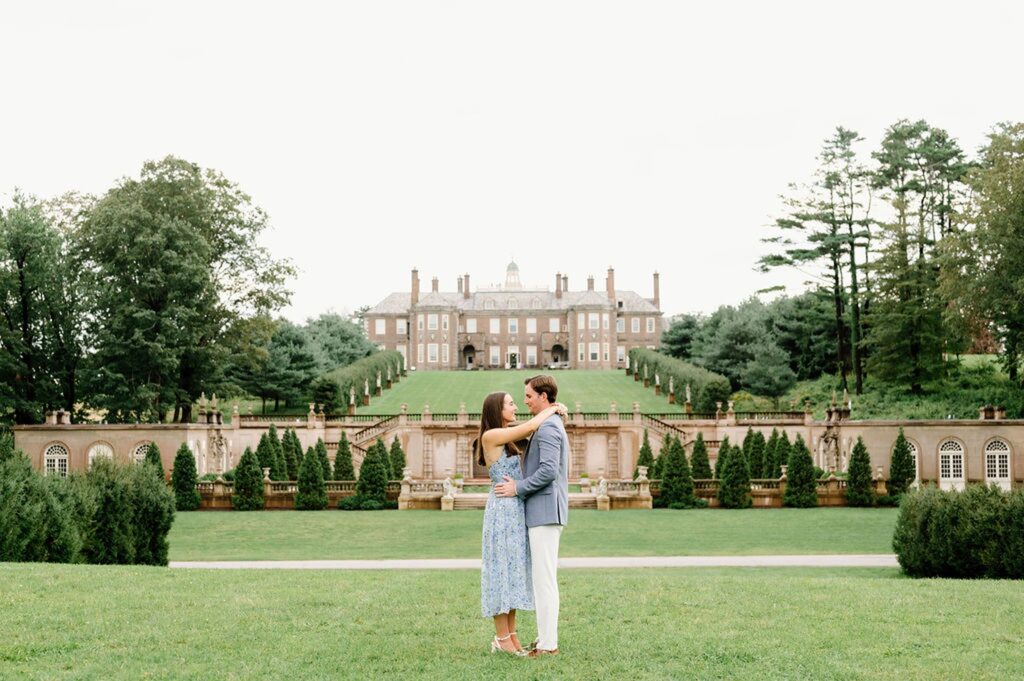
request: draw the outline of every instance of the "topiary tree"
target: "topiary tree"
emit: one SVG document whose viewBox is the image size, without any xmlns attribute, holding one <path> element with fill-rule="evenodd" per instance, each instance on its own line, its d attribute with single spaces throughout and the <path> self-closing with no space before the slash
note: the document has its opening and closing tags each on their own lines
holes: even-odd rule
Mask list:
<svg viewBox="0 0 1024 681">
<path fill-rule="evenodd" d="M 195 510 L 200 507 L 201 497 L 196 488 L 197 480 L 196 461 L 186 443 L 182 443 L 176 453 L 171 477 L 176 509 L 180 511 L 188 511 Z"/>
<path fill-rule="evenodd" d="M 691 470 L 693 479 L 711 479 L 713 476 L 710 465 L 708 456 L 706 443 L 704 441 L 702 433 L 698 432 L 693 446 L 693 450 L 691 454 Z"/>
<path fill-rule="evenodd" d="M 318 438 L 314 450 L 321 465 L 323 474 L 323 479 L 327 480 L 331 479 L 331 467 L 326 446 L 322 439 L 323 438 Z"/>
<path fill-rule="evenodd" d="M 725 436 L 720 443 L 719 448 L 714 467 L 713 474 L 716 479 L 720 479 L 722 471 L 724 470 L 724 462 L 726 457 L 730 452 L 729 436 Z"/>
<path fill-rule="evenodd" d="M 649 435 L 646 428 L 644 432 L 642 444 L 640 448 L 635 469 L 633 473 L 633 479 L 636 480 L 639 475 L 639 466 L 646 466 L 650 472 L 654 464 L 653 455 L 649 439 Z"/>
<path fill-rule="evenodd" d="M 718 475 L 720 480 L 717 495 L 720 506 L 724 508 L 746 508 L 751 506 L 751 486 L 747 460 L 739 446 L 728 446 L 727 454 L 723 457 L 720 450 L 720 471 Z"/>
<path fill-rule="evenodd" d="M 777 458 L 776 455 L 780 436 L 777 428 L 773 428 L 771 435 L 768 439 L 764 449 L 762 466 L 760 474 L 764 478 L 776 479 L 780 476 L 774 474 L 776 467 Z"/>
<path fill-rule="evenodd" d="M 661 492 L 662 504 L 670 508 L 690 508 L 697 505 L 693 481 L 689 464 L 686 458 L 683 446 L 678 438 L 673 438 L 667 450 L 663 450 L 662 454 L 659 458 L 664 460 L 662 475 Z"/>
<path fill-rule="evenodd" d="M 848 478 L 846 494 L 846 501 L 849 506 L 873 506 L 876 502 L 872 481 L 870 456 L 862 439 L 859 435 L 853 449 L 848 470 Z"/>
<path fill-rule="evenodd" d="M 892 453 L 890 464 L 889 478 L 887 486 L 889 496 L 896 497 L 906 493 L 916 477 L 916 473 L 909 443 L 906 439 L 902 428 L 900 427 Z"/>
<path fill-rule="evenodd" d="M 386 500 L 387 477 L 385 459 L 387 452 L 382 442 L 379 438 L 367 452 L 360 469 L 356 487 L 356 492 L 361 501 L 373 501 L 383 504 Z"/>
<path fill-rule="evenodd" d="M 295 448 L 297 464 L 296 477 L 297 479 L 297 472 L 301 465 L 304 459 L 304 451 L 300 440 L 294 429 L 292 431 L 292 439 L 294 448 Z"/>
<path fill-rule="evenodd" d="M 282 443 L 278 436 L 275 425 L 272 422 L 269 427 L 267 435 L 269 443 L 273 453 L 271 459 L 272 463 L 270 476 L 272 480 L 288 480 L 288 475 L 287 466 L 284 455 Z"/>
<path fill-rule="evenodd" d="M 274 452 L 267 433 L 263 433 L 260 437 L 256 451 L 256 456 L 258 460 L 258 464 L 261 469 L 266 468 L 270 469 L 272 474 L 275 463 L 274 460 Z M 262 481 L 262 469 L 260 478 Z"/>
<path fill-rule="evenodd" d="M 355 475 L 350 444 L 346 434 L 343 430 L 341 436 L 335 458 L 334 471 L 334 480 L 355 480 Z"/>
<path fill-rule="evenodd" d="M 764 477 L 764 459 L 766 444 L 766 440 L 762 431 L 754 431 L 751 435 L 751 444 L 748 456 L 749 470 L 751 478 L 760 478 Z"/>
<path fill-rule="evenodd" d="M 148 445 L 144 461 L 160 482 L 166 482 L 165 473 L 162 464 L 162 459 L 160 450 L 155 442 L 152 442 Z"/>
<path fill-rule="evenodd" d="M 127 474 L 125 469 L 106 457 L 100 457 L 93 462 L 85 476 L 95 502 L 95 509 L 90 519 L 87 534 L 82 551 L 87 562 L 94 564 L 132 564 L 135 558 L 134 515 L 130 491 L 126 480 Z M 148 476 L 152 481 L 153 476 L 147 472 Z"/>
<path fill-rule="evenodd" d="M 391 467 L 391 480 L 401 480 L 406 464 L 405 454 L 397 435 L 396 435 L 391 445 L 389 456 Z"/>
<path fill-rule="evenodd" d="M 818 503 L 813 461 L 810 453 L 801 435 L 798 434 L 789 454 L 787 469 L 787 481 L 783 499 L 783 506 L 801 508 L 816 507 Z"/>
<path fill-rule="evenodd" d="M 318 441 L 316 450 L 311 449 L 305 457 L 299 471 L 298 482 L 298 491 L 295 498 L 295 509 L 300 510 L 324 510 L 327 506 L 327 496 L 323 464 L 318 451 L 323 441 Z M 327 451 L 324 447 L 324 457 Z"/>
<path fill-rule="evenodd" d="M 124 471 L 128 487 L 129 501 L 132 511 L 134 550 L 133 563 L 149 565 L 168 565 L 168 545 L 167 536 L 173 522 L 175 498 L 163 479 L 157 479 L 153 474 L 153 469 L 147 465 L 142 467 L 131 466 Z"/>
<path fill-rule="evenodd" d="M 792 448 L 787 432 L 782 431 L 777 442 L 773 456 L 772 469 L 769 477 L 776 479 L 780 478 L 782 474 L 781 468 L 783 464 L 788 466 L 788 463 Z"/>
<path fill-rule="evenodd" d="M 300 453 L 300 449 L 297 445 L 297 437 L 292 429 L 286 429 L 282 441 L 282 448 L 287 478 L 289 480 L 297 480 L 299 467 Z"/>
<path fill-rule="evenodd" d="M 248 446 L 244 452 L 235 470 L 234 491 L 232 498 L 232 505 L 234 509 L 243 511 L 264 509 L 265 504 L 263 478 L 259 460 Z"/>
</svg>

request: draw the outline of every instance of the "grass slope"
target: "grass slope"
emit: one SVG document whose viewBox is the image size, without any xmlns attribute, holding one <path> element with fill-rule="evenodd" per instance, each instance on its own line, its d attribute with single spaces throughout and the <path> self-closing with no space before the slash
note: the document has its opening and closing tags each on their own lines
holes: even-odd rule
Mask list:
<svg viewBox="0 0 1024 681">
<path fill-rule="evenodd" d="M 1020 654 L 1024 639 L 1024 593 L 1015 582 L 900 579 L 896 570 L 848 570 L 843 575 L 824 570 L 751 569 L 569 570 L 561 571 L 560 657 L 532 660 L 489 655 L 486 648 L 494 629 L 479 613 L 479 574 L 473 570 L 416 572 L 243 571 L 190 571 L 153 568 L 0 564 L 0 675 L 6 679 L 283 679 L 586 679 L 904 679 L 1019 679 L 1024 669 Z M 522 640 L 531 640 L 536 630 L 532 613 L 522 613 L 517 624 Z"/>
<path fill-rule="evenodd" d="M 426 403 L 433 413 L 458 412 L 460 402 L 464 402 L 468 412 L 479 412 L 484 399 L 489 392 L 501 391 L 508 392 L 516 399 L 520 412 L 527 413 L 523 402 L 524 380 L 541 372 L 537 370 L 503 371 L 445 371 L 412 373 L 379 398 L 371 398 L 371 406 L 359 408 L 358 413 L 377 414 L 394 414 L 399 412 L 401 403 L 406 403 L 411 413 L 419 413 Z M 621 371 L 600 371 L 562 370 L 553 373 L 559 385 L 558 400 L 568 405 L 572 411 L 579 401 L 583 411 L 607 412 L 614 401 L 620 413 L 631 413 L 633 401 L 640 402 L 642 412 L 650 413 L 682 411 L 680 405 L 669 405 L 667 396 L 655 396 L 653 387 L 647 389 Z"/>
<path fill-rule="evenodd" d="M 573 510 L 561 542 L 561 556 L 732 555 L 862 553 L 892 553 L 891 542 L 898 510 L 835 508 L 825 509 L 670 510 L 615 511 Z M 482 511 L 320 512 L 271 511 L 255 513 L 227 512 L 178 512 L 169 537 L 171 561 L 229 560 L 471 558 L 480 556 Z"/>
</svg>

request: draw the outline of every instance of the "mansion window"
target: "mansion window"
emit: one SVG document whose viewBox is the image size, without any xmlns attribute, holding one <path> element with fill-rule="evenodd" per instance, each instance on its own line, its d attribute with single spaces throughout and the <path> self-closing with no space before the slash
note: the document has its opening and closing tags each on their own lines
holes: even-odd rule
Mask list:
<svg viewBox="0 0 1024 681">
<path fill-rule="evenodd" d="M 537 322 L 536 318 L 527 318 L 526 323 L 526 334 L 535 334 L 537 331 Z"/>
<path fill-rule="evenodd" d="M 442 330 L 446 332 L 449 328 L 449 316 L 450 315 L 446 314 L 441 316 L 442 326 Z"/>
<path fill-rule="evenodd" d="M 103 443 L 97 443 L 92 445 L 88 451 L 87 458 L 88 464 L 90 465 L 98 458 L 104 458 L 113 459 L 113 449 L 109 444 Z"/>
<path fill-rule="evenodd" d="M 44 456 L 44 461 L 45 473 L 59 476 L 60 477 L 66 477 L 68 472 L 68 463 L 69 451 L 63 444 L 52 444 L 45 449 Z"/>
<path fill-rule="evenodd" d="M 500 318 L 491 318 L 489 321 L 489 330 L 491 334 L 496 334 L 500 333 Z"/>
<path fill-rule="evenodd" d="M 434 343 L 430 343 L 427 347 L 428 352 L 427 357 L 428 363 L 437 363 L 438 359 L 438 344 Z"/>
<path fill-rule="evenodd" d="M 386 319 L 376 319 L 374 323 L 375 325 L 375 334 L 379 336 L 385 335 L 386 331 Z"/>
<path fill-rule="evenodd" d="M 610 321 L 608 313 L 602 313 L 602 327 L 604 330 L 608 330 Z"/>
<path fill-rule="evenodd" d="M 639 333 L 640 329 L 640 319 L 636 317 L 631 319 L 631 333 Z"/>
<path fill-rule="evenodd" d="M 616 331 L 620 333 L 625 332 L 625 320 L 622 316 L 616 319 Z"/>
<path fill-rule="evenodd" d="M 428 317 L 428 327 L 427 325 L 428 330 L 435 331 L 438 329 L 438 314 L 429 314 Z"/>
<path fill-rule="evenodd" d="M 417 345 L 417 362 L 422 364 L 424 360 L 424 345 L 421 343 Z"/>
<path fill-rule="evenodd" d="M 626 353 L 625 346 L 618 345 L 616 351 L 617 362 L 621 363 L 625 361 Z"/>
<path fill-rule="evenodd" d="M 589 355 L 590 361 L 598 361 L 599 357 L 599 343 L 595 342 L 589 343 Z"/>
<path fill-rule="evenodd" d="M 526 360 L 527 366 L 536 366 L 537 362 L 537 347 L 532 345 L 531 345 L 526 347 Z"/>
<path fill-rule="evenodd" d="M 403 318 L 396 319 L 396 330 L 397 334 L 403 336 L 407 334 L 407 320 Z"/>
<path fill-rule="evenodd" d="M 962 444 L 954 440 L 947 440 L 939 446 L 940 458 L 940 489 L 962 489 L 964 481 L 964 469 L 963 465 L 964 457 Z"/>
<path fill-rule="evenodd" d="M 466 333 L 477 333 L 477 318 L 468 318 L 466 321 Z"/>
<path fill-rule="evenodd" d="M 417 314 L 417 327 L 418 331 L 424 331 L 424 314 Z"/>
<path fill-rule="evenodd" d="M 1009 457 L 1010 449 L 1006 442 L 1001 440 L 993 440 L 985 446 L 985 460 L 986 482 L 995 483 L 1006 490 L 1010 489 Z"/>
<path fill-rule="evenodd" d="M 518 318 L 509 318 L 508 323 L 508 333 L 513 334 L 518 333 Z"/>
<path fill-rule="evenodd" d="M 441 346 L 442 356 L 442 364 L 446 365 L 450 363 L 449 344 L 445 344 Z"/>
<path fill-rule="evenodd" d="M 581 342 L 578 345 L 578 361 L 582 363 L 585 361 L 585 344 Z"/>
<path fill-rule="evenodd" d="M 578 313 L 577 324 L 577 331 L 581 331 L 585 329 L 586 323 L 586 317 L 584 313 Z"/>
<path fill-rule="evenodd" d="M 647 318 L 647 323 L 646 325 L 647 329 L 647 333 L 653 333 L 655 330 L 655 318 Z"/>
<path fill-rule="evenodd" d="M 599 313 L 589 313 L 589 329 L 594 330 L 599 330 Z"/>
<path fill-rule="evenodd" d="M 602 351 L 603 355 L 603 361 L 608 363 L 610 352 L 610 343 L 603 343 Z"/>
<path fill-rule="evenodd" d="M 491 345 L 490 348 L 490 363 L 491 367 L 500 365 L 500 347 Z"/>
<path fill-rule="evenodd" d="M 549 332 L 554 333 L 560 333 L 560 318 L 550 318 L 549 321 Z"/>
<path fill-rule="evenodd" d="M 150 442 L 144 442 L 137 445 L 133 450 L 132 455 L 132 459 L 135 463 L 139 464 L 143 463 L 148 452 L 151 444 Z"/>
</svg>

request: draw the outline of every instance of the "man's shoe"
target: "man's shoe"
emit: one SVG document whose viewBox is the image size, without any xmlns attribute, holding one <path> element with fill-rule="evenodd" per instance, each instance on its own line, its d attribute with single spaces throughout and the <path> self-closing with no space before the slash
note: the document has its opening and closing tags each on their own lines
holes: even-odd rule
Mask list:
<svg viewBox="0 0 1024 681">
<path fill-rule="evenodd" d="M 539 638 L 535 638 L 530 645 L 526 648 L 528 651 L 532 651 L 536 649 L 539 642 Z"/>
<path fill-rule="evenodd" d="M 534 657 L 547 656 L 551 656 L 558 655 L 559 651 L 557 648 L 549 650 L 535 648 L 529 652 L 527 656 L 532 658 Z"/>
</svg>

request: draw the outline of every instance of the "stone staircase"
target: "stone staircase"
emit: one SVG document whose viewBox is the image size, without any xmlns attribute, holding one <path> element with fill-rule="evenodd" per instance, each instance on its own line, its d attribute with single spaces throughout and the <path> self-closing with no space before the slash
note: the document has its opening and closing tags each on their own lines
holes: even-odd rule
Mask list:
<svg viewBox="0 0 1024 681">
<path fill-rule="evenodd" d="M 488 495 L 481 493 L 461 493 L 455 495 L 454 504 L 454 510 L 481 510 L 485 508 Z M 569 509 L 597 509 L 596 498 L 593 494 L 573 493 L 569 493 Z"/>
</svg>

